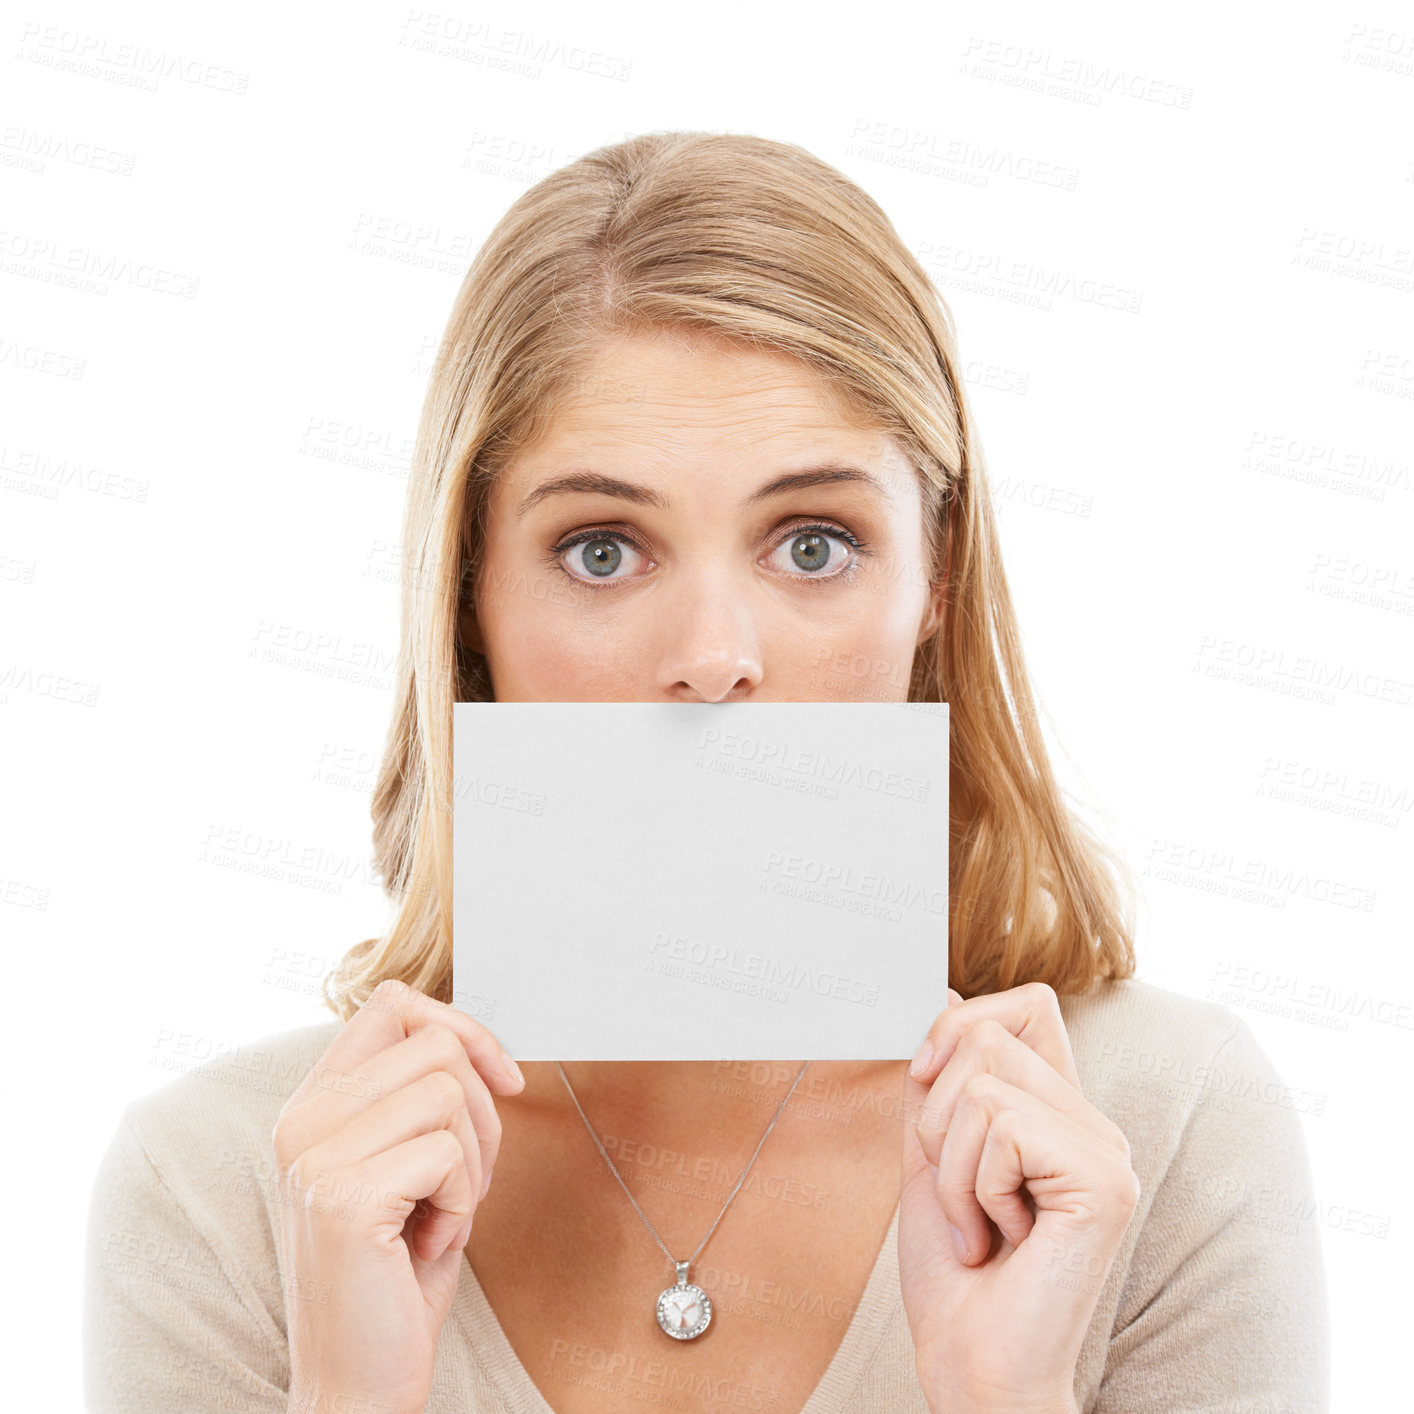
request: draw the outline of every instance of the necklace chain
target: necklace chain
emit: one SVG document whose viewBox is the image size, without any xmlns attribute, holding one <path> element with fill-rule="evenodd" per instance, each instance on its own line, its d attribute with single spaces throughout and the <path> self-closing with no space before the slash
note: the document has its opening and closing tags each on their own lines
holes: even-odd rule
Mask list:
<svg viewBox="0 0 1414 1414">
<path fill-rule="evenodd" d="M 750 1169 L 794 1090 L 811 1062 L 807 1060 L 802 1066 L 786 1095 L 781 1102 L 721 1210 L 708 1232 L 686 1263 L 679 1264 L 664 1243 L 629 1190 L 588 1119 L 560 1063 L 556 1061 L 556 1066 L 584 1123 L 606 1163 L 662 1250 L 675 1267 L 691 1265 L 703 1249 L 744 1182 Z"/>
</svg>

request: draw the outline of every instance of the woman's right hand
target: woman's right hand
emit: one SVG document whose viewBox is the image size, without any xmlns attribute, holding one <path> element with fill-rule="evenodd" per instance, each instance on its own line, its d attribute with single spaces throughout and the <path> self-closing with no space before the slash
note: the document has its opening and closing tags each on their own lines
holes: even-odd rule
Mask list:
<svg viewBox="0 0 1414 1414">
<path fill-rule="evenodd" d="M 281 1110 L 274 1131 L 291 1376 L 290 1411 L 359 1408 L 394 1414 L 421 1414 L 430 1391 L 437 1344 L 456 1289 L 476 1206 L 489 1184 L 502 1133 L 490 1091 L 514 1095 L 524 1087 L 493 1033 L 466 1014 L 398 981 L 387 979 L 345 1025 Z"/>
</svg>

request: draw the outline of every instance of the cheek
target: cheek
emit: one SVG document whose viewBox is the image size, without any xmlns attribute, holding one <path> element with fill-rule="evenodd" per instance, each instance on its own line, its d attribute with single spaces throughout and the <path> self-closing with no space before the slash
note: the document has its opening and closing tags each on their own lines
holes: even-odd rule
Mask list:
<svg viewBox="0 0 1414 1414">
<path fill-rule="evenodd" d="M 926 604 L 926 593 L 909 583 L 881 586 L 878 592 L 847 593 L 816 621 L 807 643 L 796 631 L 768 646 L 767 674 L 779 679 L 785 669 L 798 696 L 842 700 L 902 701 L 907 698 L 918 632 Z"/>
<path fill-rule="evenodd" d="M 510 640 L 502 657 L 503 669 L 497 674 L 498 697 L 535 701 L 578 700 L 597 700 L 602 696 L 606 670 L 603 653 L 594 651 L 585 634 L 569 625 L 542 622 L 533 622 L 527 631 Z M 509 691 L 501 694 L 500 685 L 504 679 Z"/>
<path fill-rule="evenodd" d="M 615 662 L 615 635 L 596 630 L 566 599 L 571 591 L 554 577 L 541 572 L 489 579 L 480 621 L 497 698 L 504 701 L 599 700 L 607 684 L 623 671 Z"/>
</svg>

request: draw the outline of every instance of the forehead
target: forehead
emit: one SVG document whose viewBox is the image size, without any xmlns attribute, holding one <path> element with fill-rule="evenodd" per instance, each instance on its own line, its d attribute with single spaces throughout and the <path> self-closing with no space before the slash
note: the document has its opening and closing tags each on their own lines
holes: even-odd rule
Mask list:
<svg viewBox="0 0 1414 1414">
<path fill-rule="evenodd" d="M 515 459 L 522 474 L 573 451 L 578 457 L 596 451 L 639 449 L 649 460 L 730 454 L 732 464 L 757 464 L 798 456 L 869 458 L 881 467 L 896 457 L 894 442 L 852 410 L 809 365 L 786 354 L 714 335 L 653 331 L 619 334 L 607 339 L 575 373 L 540 440 Z"/>
</svg>

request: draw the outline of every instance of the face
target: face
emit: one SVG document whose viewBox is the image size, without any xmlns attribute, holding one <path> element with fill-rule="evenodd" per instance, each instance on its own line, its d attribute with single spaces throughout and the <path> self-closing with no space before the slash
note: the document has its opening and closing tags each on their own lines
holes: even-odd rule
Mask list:
<svg viewBox="0 0 1414 1414">
<path fill-rule="evenodd" d="M 942 588 L 930 586 L 918 476 L 893 440 L 845 418 L 808 367 L 796 360 L 721 340 L 656 333 L 622 335 L 604 346 L 543 438 L 509 463 L 489 499 L 485 543 L 472 610 L 462 616 L 462 637 L 487 660 L 497 701 L 906 701 L 914 652 L 940 621 Z"/>
</svg>

